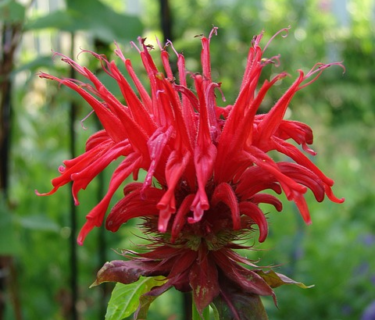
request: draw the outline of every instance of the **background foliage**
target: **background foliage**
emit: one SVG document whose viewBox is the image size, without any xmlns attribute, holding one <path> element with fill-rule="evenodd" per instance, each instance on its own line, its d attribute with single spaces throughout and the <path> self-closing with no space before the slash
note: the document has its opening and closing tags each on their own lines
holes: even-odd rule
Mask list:
<svg viewBox="0 0 375 320">
<path fill-rule="evenodd" d="M 219 27 L 218 36 L 212 40 L 213 79 L 222 82 L 222 88 L 228 103 L 232 103 L 238 92 L 247 53 L 253 35 L 265 30 L 264 43 L 277 31 L 291 25 L 288 38 L 277 37 L 267 50 L 267 56 L 281 55 L 281 66 L 266 68 L 264 77 L 285 70 L 292 75 L 276 88 L 262 106 L 263 111 L 268 110 L 297 75 L 296 69 L 308 70 L 317 62 L 343 61 L 346 68 L 344 75 L 339 67 L 327 70 L 318 81 L 296 95 L 290 106 L 289 118 L 308 123 L 315 131 L 316 161 L 326 174 L 336 180 L 335 193 L 347 200 L 342 206 L 326 202 L 317 205 L 309 194 L 313 225 L 305 226 L 294 207 L 284 200 L 284 213 L 269 212 L 270 235 L 265 244 L 255 246 L 258 251 L 242 253 L 260 261 L 259 265 L 276 265 L 279 271 L 298 281 L 315 285 L 313 289 L 303 290 L 293 286 L 276 289 L 279 309 L 267 298 L 264 302 L 271 319 L 304 319 L 307 313 L 310 319 L 361 319 L 365 311 L 375 300 L 375 217 L 373 213 L 375 202 L 373 182 L 375 150 L 373 140 L 375 128 L 375 53 L 375 2 L 371 0 L 295 0 L 291 1 L 203 0 L 170 1 L 175 49 L 184 53 L 189 71 L 199 72 L 200 41 L 193 36 L 203 33 L 207 35 L 214 24 Z M 0 16 L 0 25 L 15 19 L 23 23 L 23 40 L 19 48 L 11 78 L 14 85 L 12 94 L 13 110 L 9 204 L 0 203 L 0 254 L 13 255 L 17 274 L 16 293 L 20 298 L 20 307 L 24 319 L 66 319 L 70 301 L 68 239 L 72 237 L 69 216 L 69 187 L 64 188 L 52 197 L 36 198 L 34 189 L 44 192 L 50 189 L 49 181 L 57 175 L 57 169 L 62 160 L 69 158 L 69 103 L 76 100 L 78 119 L 83 119 L 90 109 L 69 91 L 37 78 L 36 72 L 43 70 L 58 76 L 69 76 L 69 70 L 56 60 L 51 60 L 51 49 L 71 55 L 70 33 L 75 32 L 75 57 L 80 48 L 109 50 L 117 40 L 137 69 L 141 70 L 139 57 L 128 43 L 139 35 L 147 36 L 152 44 L 155 34 L 162 40 L 158 1 L 65 1 L 53 6 L 53 1 L 38 1 L 32 4 L 3 0 L 0 9 L 11 8 L 7 15 Z M 107 232 L 105 253 L 98 249 L 100 232 L 96 229 L 79 249 L 79 301 L 77 307 L 82 319 L 102 319 L 103 309 L 102 287 L 89 288 L 97 271 L 106 260 L 117 259 L 117 254 L 110 248 L 136 248 L 137 222 L 130 222 L 114 234 Z M 151 307 L 150 319 L 183 319 L 182 296 L 172 291 L 156 300 Z M 103 177 L 81 194 L 78 210 L 78 226 L 83 224 L 85 214 L 95 205 L 101 185 L 106 186 L 112 171 L 110 167 Z M 81 152 L 88 136 L 98 128 L 94 117 L 89 117 L 82 125 L 78 120 L 75 126 L 77 137 L 77 152 Z M 9 292 L 5 319 L 14 319 L 13 295 Z M 95 62 L 86 55 L 79 55 L 80 62 L 96 68 Z"/>
</svg>

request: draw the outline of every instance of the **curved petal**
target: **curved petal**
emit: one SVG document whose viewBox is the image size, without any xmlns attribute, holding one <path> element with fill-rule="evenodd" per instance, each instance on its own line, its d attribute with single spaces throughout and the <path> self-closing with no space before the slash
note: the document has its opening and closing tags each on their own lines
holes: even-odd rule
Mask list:
<svg viewBox="0 0 375 320">
<path fill-rule="evenodd" d="M 236 230 L 240 229 L 241 225 L 240 220 L 240 215 L 238 201 L 234 192 L 232 188 L 229 184 L 225 183 L 220 183 L 215 189 L 211 200 L 212 202 L 212 207 L 214 207 L 217 203 L 222 202 L 226 204 L 230 209 L 232 218 L 233 225 L 233 229 Z"/>
<path fill-rule="evenodd" d="M 99 227 L 103 220 L 106 211 L 109 205 L 111 199 L 113 195 L 123 181 L 135 170 L 139 169 L 142 159 L 139 154 L 133 153 L 127 157 L 114 172 L 111 179 L 109 186 L 108 191 L 104 198 L 94 207 L 86 217 L 87 220 L 85 224 L 82 228 L 78 236 L 77 240 L 78 244 L 82 245 L 84 240 L 87 235 L 95 226 Z"/>
<path fill-rule="evenodd" d="M 129 220 L 136 217 L 144 217 L 152 215 L 158 215 L 159 211 L 156 206 L 165 191 L 160 189 L 154 188 L 149 188 L 144 191 L 138 189 L 128 194 L 115 205 L 112 209 L 106 220 L 106 228 L 112 232 L 116 232 L 121 225 L 125 223 Z"/>
<path fill-rule="evenodd" d="M 240 202 L 239 205 L 239 209 L 241 214 L 244 214 L 249 217 L 258 225 L 259 229 L 259 242 L 264 242 L 267 237 L 268 233 L 268 224 L 264 214 L 260 208 L 255 204 L 250 202 Z"/>
</svg>

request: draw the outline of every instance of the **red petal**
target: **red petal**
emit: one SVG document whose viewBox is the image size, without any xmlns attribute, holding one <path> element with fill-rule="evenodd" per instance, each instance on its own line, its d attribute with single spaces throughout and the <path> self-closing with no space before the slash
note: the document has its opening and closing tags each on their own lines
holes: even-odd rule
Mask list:
<svg viewBox="0 0 375 320">
<path fill-rule="evenodd" d="M 295 192 L 302 194 L 306 192 L 307 188 L 297 183 L 292 179 L 282 173 L 275 162 L 268 155 L 264 153 L 260 150 L 254 147 L 250 147 L 251 155 L 249 152 L 249 158 L 258 166 L 264 169 L 274 176 L 280 184 L 286 195 L 288 200 L 292 200 Z"/>
<path fill-rule="evenodd" d="M 304 185 L 312 190 L 317 201 L 319 202 L 323 201 L 325 192 L 324 189 L 324 184 L 320 178 L 316 174 L 302 166 L 297 164 L 284 162 L 278 163 L 278 165 L 281 171 L 286 175 L 290 177 L 297 182 Z"/>
<path fill-rule="evenodd" d="M 173 243 L 182 229 L 186 222 L 185 216 L 190 212 L 190 207 L 192 203 L 195 196 L 194 194 L 189 194 L 189 195 L 185 197 L 180 206 L 175 216 L 172 228 L 172 235 L 171 242 Z"/>
<path fill-rule="evenodd" d="M 242 173 L 242 168 L 232 163 L 238 158 L 237 154 L 245 148 L 245 144 L 251 145 L 253 138 L 254 117 L 257 111 L 266 94 L 274 83 L 286 76 L 286 74 L 282 73 L 273 78 L 270 82 L 266 80 L 254 100 L 254 98 L 257 81 L 260 75 L 261 67 L 259 64 L 257 71 L 257 77 L 242 90 L 233 107 L 225 124 L 219 143 L 218 151 L 219 153 L 218 160 L 215 170 L 215 179 L 218 181 L 229 181 L 236 173 L 237 175 Z"/>
<path fill-rule="evenodd" d="M 259 145 L 261 146 L 267 142 L 274 133 L 275 133 L 283 119 L 285 113 L 290 101 L 298 89 L 299 84 L 304 80 L 304 76 L 303 72 L 299 70 L 299 76 L 291 86 L 278 101 L 268 113 L 264 116 L 263 121 L 260 122 L 259 127 L 258 135 L 257 137 Z"/>
<path fill-rule="evenodd" d="M 78 172 L 71 175 L 71 178 L 73 182 L 72 189 L 72 193 L 76 204 L 78 204 L 78 193 L 81 189 L 85 189 L 92 180 L 95 177 L 107 167 L 111 162 L 115 160 L 120 156 L 126 156 L 131 150 L 131 146 L 129 145 L 127 140 L 125 140 L 112 147 L 108 150 L 102 150 L 100 157 L 97 157 L 97 159 L 91 159 L 94 161 L 88 165 L 82 170 Z"/>
<path fill-rule="evenodd" d="M 252 166 L 247 168 L 240 177 L 239 182 L 236 187 L 236 194 L 240 196 L 242 200 L 250 198 L 259 192 L 268 189 L 274 190 L 277 193 L 281 194 L 281 189 L 276 179 L 273 175 L 263 168 L 256 166 Z"/>
<path fill-rule="evenodd" d="M 259 229 L 259 242 L 264 242 L 267 237 L 268 233 L 268 224 L 264 214 L 260 208 L 256 205 L 254 203 L 248 202 L 240 202 L 239 205 L 239 209 L 241 214 L 244 214 L 249 217 L 258 225 Z"/>
<path fill-rule="evenodd" d="M 306 201 L 303 196 L 304 195 L 296 194 L 293 198 L 293 200 L 297 206 L 300 212 L 302 217 L 307 225 L 312 223 L 311 218 L 309 213 L 309 209 L 307 205 Z"/>
<path fill-rule="evenodd" d="M 107 132 L 104 130 L 100 130 L 89 137 L 86 143 L 86 152 L 90 150 L 100 144 L 105 143 L 103 142 L 112 143 L 113 145 L 113 140 L 109 137 Z"/>
<path fill-rule="evenodd" d="M 139 189 L 133 192 L 129 193 L 122 199 L 112 208 L 110 213 L 107 218 L 106 223 L 106 228 L 112 232 L 116 232 L 121 225 L 125 223 L 129 220 L 136 217 L 143 217 L 153 215 L 158 215 L 159 211 L 156 206 L 156 205 L 164 193 L 165 191 L 155 188 L 149 188 L 143 192 Z"/>
<path fill-rule="evenodd" d="M 240 215 L 237 198 L 232 188 L 229 184 L 225 183 L 220 183 L 215 189 L 211 200 L 212 202 L 212 207 L 214 207 L 217 203 L 222 202 L 224 203 L 230 208 L 232 216 L 233 225 L 233 229 L 236 230 L 240 229 L 241 225 L 240 219 Z"/>
<path fill-rule="evenodd" d="M 323 182 L 329 186 L 332 186 L 334 182 L 326 176 L 323 173 L 318 167 L 299 150 L 295 146 L 275 137 L 274 136 L 275 144 L 275 149 L 280 152 L 288 156 L 294 160 L 294 161 L 310 170 L 316 174 Z"/>
<path fill-rule="evenodd" d="M 162 156 L 168 141 L 173 131 L 173 127 L 169 127 L 166 131 L 164 128 L 159 128 L 155 130 L 155 131 L 149 139 L 147 143 L 150 157 L 151 163 L 147 171 L 147 174 L 144 181 L 143 190 L 150 186 L 152 182 L 152 178 L 160 162 L 167 162 Z M 164 176 L 164 171 L 160 172 L 157 172 L 157 177 L 159 181 L 162 181 Z M 162 158 L 165 161 L 161 161 Z"/>
<path fill-rule="evenodd" d="M 203 80 L 201 76 L 195 76 L 195 85 L 196 87 L 200 105 L 200 116 L 197 140 L 194 152 L 194 162 L 196 171 L 198 186 L 198 192 L 193 204 L 194 218 L 195 222 L 200 221 L 201 210 L 208 210 L 209 206 L 205 189 L 208 179 L 212 176 L 214 163 L 216 159 L 217 151 L 215 146 L 212 142 L 209 126 L 208 113 L 203 88 Z"/>
<path fill-rule="evenodd" d="M 341 198 L 341 199 L 336 197 L 333 193 L 330 187 L 331 186 L 325 185 L 325 191 L 327 195 L 330 200 L 336 203 L 343 203 L 345 200 L 345 198 Z"/>
<path fill-rule="evenodd" d="M 170 155 L 166 167 L 166 177 L 168 189 L 158 204 L 158 210 L 166 210 L 171 213 L 175 212 L 175 208 L 174 204 L 175 200 L 175 189 L 180 179 L 183 174 L 188 163 L 190 159 L 190 155 L 187 151 L 184 155 L 179 152 L 173 151 Z M 159 229 L 166 230 L 167 226 L 170 216 L 166 215 L 165 219 L 159 220 Z"/>
<path fill-rule="evenodd" d="M 142 159 L 140 158 L 139 154 L 133 153 L 124 160 L 114 172 L 111 179 L 109 186 L 108 191 L 104 198 L 91 211 L 86 217 L 87 221 L 81 230 L 78 236 L 77 242 L 82 245 L 85 238 L 89 231 L 95 226 L 100 226 L 103 220 L 106 211 L 109 205 L 111 199 L 113 195 L 120 185 L 131 173 L 133 171 L 139 168 Z"/>
<path fill-rule="evenodd" d="M 252 202 L 256 204 L 262 203 L 266 203 L 271 204 L 276 208 L 276 210 L 280 212 L 282 209 L 282 205 L 281 201 L 276 198 L 275 196 L 267 194 L 256 194 L 250 199 L 251 201 Z"/>
</svg>

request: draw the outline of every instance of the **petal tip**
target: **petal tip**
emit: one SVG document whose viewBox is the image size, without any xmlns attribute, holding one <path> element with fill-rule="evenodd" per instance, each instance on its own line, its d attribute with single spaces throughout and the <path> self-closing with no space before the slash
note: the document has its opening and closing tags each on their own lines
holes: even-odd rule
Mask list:
<svg viewBox="0 0 375 320">
<path fill-rule="evenodd" d="M 84 242 L 84 238 L 81 236 L 80 235 L 77 239 L 77 244 L 81 246 L 82 246 Z"/>
</svg>

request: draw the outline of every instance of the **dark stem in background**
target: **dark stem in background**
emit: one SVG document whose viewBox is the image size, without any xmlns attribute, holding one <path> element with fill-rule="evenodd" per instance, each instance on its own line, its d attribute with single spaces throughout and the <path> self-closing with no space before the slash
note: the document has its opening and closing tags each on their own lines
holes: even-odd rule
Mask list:
<svg viewBox="0 0 375 320">
<path fill-rule="evenodd" d="M 71 309 L 70 311 L 72 320 L 78 320 L 78 315 L 76 306 L 78 301 L 78 273 L 77 244 L 76 240 L 77 232 L 77 221 L 76 216 L 77 210 L 72 197 L 69 198 L 71 199 L 70 206 L 70 222 L 71 226 L 70 247 L 70 270 L 71 274 L 70 276 L 71 298 Z M 76 117 L 77 106 L 75 102 L 71 100 L 70 106 L 69 125 L 70 143 L 70 147 L 71 159 L 75 158 L 76 140 L 75 131 L 74 129 Z M 70 56 L 73 57 L 75 50 L 74 39 L 74 35 L 72 32 L 71 37 L 71 51 Z M 74 68 L 70 68 L 70 78 L 76 78 L 76 72 Z"/>
<path fill-rule="evenodd" d="M 9 78 L 9 74 L 11 71 L 13 58 L 8 54 L 4 48 L 0 69 L 0 96 L 1 100 L 0 102 L 1 108 L 0 123 L 1 127 L 0 138 L 1 165 L 0 180 L 0 189 L 5 200 L 8 200 L 9 162 L 10 139 L 11 117 L 11 82 Z M 6 25 L 4 27 L 2 38 L 3 41 L 2 46 L 3 48 L 8 46 L 10 41 L 6 41 L 11 31 Z"/>
<path fill-rule="evenodd" d="M 2 26 L 1 42 L 2 53 L 0 57 L 0 195 L 4 204 L 9 206 L 8 190 L 9 188 L 9 171 L 11 135 L 12 109 L 11 95 L 12 87 L 10 76 L 13 69 L 14 59 L 14 54 L 21 38 L 22 23 L 11 23 L 5 22 Z M 5 308 L 6 290 L 9 289 L 9 299 L 13 305 L 14 313 L 14 317 L 18 320 L 22 318 L 21 312 L 20 301 L 18 293 L 17 277 L 13 257 L 8 256 L 0 256 L 0 320 L 5 318 Z"/>
<path fill-rule="evenodd" d="M 107 260 L 106 257 L 106 251 L 105 228 L 103 224 L 99 229 L 98 232 L 99 263 L 99 267 L 102 267 Z M 107 307 L 108 287 L 107 283 L 104 283 L 98 287 L 96 287 L 100 290 L 99 313 L 99 320 L 104 319 L 106 312 Z M 102 171 L 97 177 L 98 186 L 97 189 L 97 198 L 100 202 L 104 195 L 104 175 Z M 99 120 L 97 125 L 99 128 Z"/>
<path fill-rule="evenodd" d="M 169 2 L 169 0 L 160 0 L 160 17 L 161 27 L 163 35 L 163 40 L 164 44 L 167 40 L 169 40 L 173 41 L 172 24 L 172 17 Z"/>
<path fill-rule="evenodd" d="M 173 32 L 172 28 L 173 22 L 171 10 L 169 0 L 159 0 L 160 6 L 160 19 L 161 27 L 163 35 L 163 43 L 166 43 L 167 40 L 173 41 Z M 192 320 L 192 297 L 190 293 L 183 293 L 183 308 L 184 320 Z M 172 70 L 174 74 L 176 71 L 176 66 L 172 63 Z"/>
<path fill-rule="evenodd" d="M 107 256 L 106 253 L 108 249 L 106 246 L 105 232 L 105 228 L 104 223 L 98 230 L 98 239 L 97 237 L 99 251 L 98 256 L 99 263 L 98 270 L 102 267 L 107 260 Z M 110 294 L 110 287 L 106 282 L 97 287 L 100 291 L 99 312 L 99 319 L 101 320 L 105 318 L 107 308 L 108 298 Z M 104 174 L 102 171 L 96 178 L 98 184 L 97 189 L 97 203 L 99 203 L 103 198 L 105 194 L 104 183 Z M 110 56 L 110 49 L 109 44 L 104 42 L 97 38 L 94 41 L 95 51 Z M 97 131 L 102 130 L 103 128 L 97 116 L 95 116 L 95 123 Z M 96 72 L 98 74 L 101 70 L 99 67 Z"/>
</svg>

